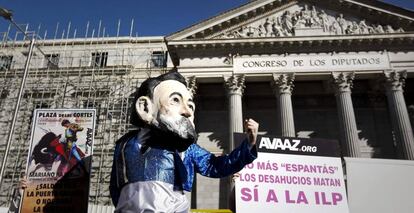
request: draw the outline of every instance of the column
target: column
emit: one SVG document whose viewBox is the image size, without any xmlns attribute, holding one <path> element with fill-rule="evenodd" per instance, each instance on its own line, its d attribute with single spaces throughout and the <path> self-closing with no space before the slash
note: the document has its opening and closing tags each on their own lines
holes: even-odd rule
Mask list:
<svg viewBox="0 0 414 213">
<path fill-rule="evenodd" d="M 242 102 L 242 96 L 244 91 L 245 85 L 245 75 L 233 75 L 229 77 L 225 77 L 225 84 L 227 92 L 228 97 L 229 109 L 229 153 L 235 148 L 235 142 L 233 136 L 233 132 L 240 132 L 240 133 L 244 132 L 243 127 Z M 230 208 L 234 203 L 230 200 L 235 196 L 233 191 L 234 189 L 234 183 L 232 180 L 232 176 L 231 176 L 225 180 L 224 185 L 230 184 L 228 189 L 227 187 L 227 206 Z"/>
<path fill-rule="evenodd" d="M 229 107 L 229 151 L 232 151 L 235 147 L 233 135 L 234 132 L 238 132 L 243 133 L 243 126 L 242 103 L 242 97 L 244 90 L 245 86 L 244 82 L 245 82 L 245 75 L 233 75 L 229 77 L 225 77 L 225 84 L 227 91 Z"/>
<path fill-rule="evenodd" d="M 390 115 L 393 129 L 394 136 L 397 143 L 397 148 L 402 154 L 405 159 L 414 160 L 414 142 L 413 131 L 410 122 L 410 120 L 405 101 L 403 94 L 403 89 L 405 81 L 407 74 L 405 71 L 400 72 L 394 71 L 384 71 L 385 81 L 386 93 Z"/>
<path fill-rule="evenodd" d="M 340 137 L 342 150 L 344 156 L 353 157 L 361 157 L 361 154 L 356 122 L 355 117 L 351 96 L 352 82 L 354 78 L 354 73 L 349 73 L 342 72 L 338 73 L 332 73 L 333 84 L 335 91 L 336 100 L 337 104 L 340 133 Z"/>
<path fill-rule="evenodd" d="M 294 73 L 290 74 L 273 74 L 273 86 L 277 99 L 277 111 L 278 119 L 277 117 L 278 127 L 278 135 L 286 137 L 295 137 L 295 129 L 294 124 L 293 109 L 292 105 L 291 96 L 294 86 L 293 84 L 294 80 Z"/>
</svg>

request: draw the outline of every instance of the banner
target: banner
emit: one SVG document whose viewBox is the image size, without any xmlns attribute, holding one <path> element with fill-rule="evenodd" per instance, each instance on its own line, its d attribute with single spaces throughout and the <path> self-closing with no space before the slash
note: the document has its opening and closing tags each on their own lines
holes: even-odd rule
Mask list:
<svg viewBox="0 0 414 213">
<path fill-rule="evenodd" d="M 236 203 L 236 211 L 239 213 L 258 212 L 278 212 L 313 213 L 348 213 L 347 199 L 344 180 L 341 160 L 339 157 L 339 146 L 337 141 L 333 140 L 275 137 L 276 136 L 266 136 L 258 136 L 257 142 L 258 154 L 258 158 L 252 163 L 248 165 L 241 171 L 235 183 Z M 241 136 L 235 136 L 236 140 Z"/>
<path fill-rule="evenodd" d="M 92 154 L 96 113 L 94 109 L 38 109 L 34 111 L 29 153 L 26 170 L 27 183 L 27 187 L 24 191 L 20 209 L 22 213 L 43 212 L 57 212 L 61 213 L 68 212 L 87 212 Z"/>
</svg>

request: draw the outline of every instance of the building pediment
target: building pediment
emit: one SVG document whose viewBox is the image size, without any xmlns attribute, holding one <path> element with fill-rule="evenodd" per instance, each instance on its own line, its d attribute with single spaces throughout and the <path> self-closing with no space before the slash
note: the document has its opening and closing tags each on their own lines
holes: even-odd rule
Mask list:
<svg viewBox="0 0 414 213">
<path fill-rule="evenodd" d="M 395 33 L 401 33 L 406 31 L 402 27 L 394 26 L 394 27 L 390 24 L 382 24 L 357 17 L 348 15 L 345 17 L 343 13 L 326 9 L 305 3 L 296 4 L 286 9 L 264 17 L 242 26 L 207 37 L 208 38 L 231 38 L 276 37 L 299 36 L 341 35 L 358 34 L 372 34 Z"/>
<path fill-rule="evenodd" d="M 286 37 L 303 36 L 335 36 L 369 34 L 377 34 L 400 33 L 413 31 L 414 27 L 414 12 L 393 6 L 382 2 L 370 0 L 328 0 L 324 1 L 308 0 L 256 0 L 229 11 L 205 21 L 173 34 L 167 37 L 168 41 L 174 40 L 227 39 L 250 38 Z"/>
</svg>

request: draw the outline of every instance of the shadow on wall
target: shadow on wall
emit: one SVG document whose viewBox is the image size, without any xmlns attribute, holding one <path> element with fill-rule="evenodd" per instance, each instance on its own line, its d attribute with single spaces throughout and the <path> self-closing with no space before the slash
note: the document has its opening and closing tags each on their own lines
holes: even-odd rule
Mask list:
<svg viewBox="0 0 414 213">
<path fill-rule="evenodd" d="M 226 153 L 232 150 L 228 150 L 228 140 L 224 140 L 226 139 L 223 134 L 218 133 L 215 131 L 208 135 L 208 139 L 212 142 L 217 144 L 217 147 L 221 149 Z"/>
</svg>

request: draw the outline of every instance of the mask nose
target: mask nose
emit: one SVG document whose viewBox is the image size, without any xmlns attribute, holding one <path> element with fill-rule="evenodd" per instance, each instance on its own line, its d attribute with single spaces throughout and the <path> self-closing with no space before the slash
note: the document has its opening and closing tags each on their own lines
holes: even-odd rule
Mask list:
<svg viewBox="0 0 414 213">
<path fill-rule="evenodd" d="M 183 106 L 181 110 L 181 115 L 187 118 L 191 117 L 192 116 L 192 112 L 190 108 L 188 106 L 184 105 Z"/>
</svg>

